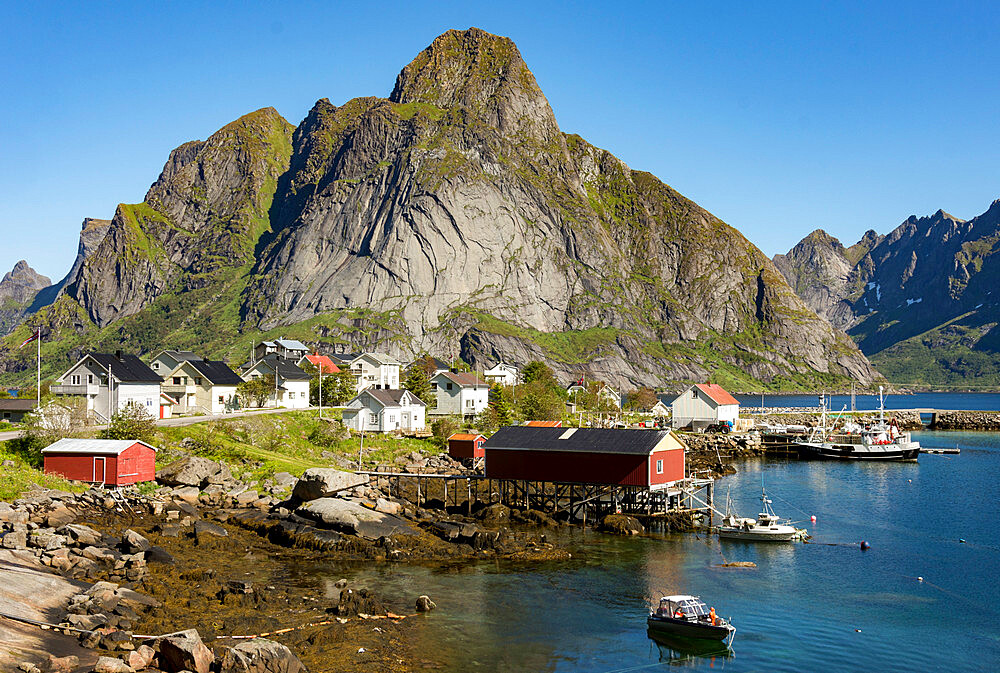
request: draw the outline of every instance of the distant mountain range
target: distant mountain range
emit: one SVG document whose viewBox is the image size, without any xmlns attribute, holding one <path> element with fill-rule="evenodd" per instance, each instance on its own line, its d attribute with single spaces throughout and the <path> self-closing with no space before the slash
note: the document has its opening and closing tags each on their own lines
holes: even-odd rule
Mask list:
<svg viewBox="0 0 1000 673">
<path fill-rule="evenodd" d="M 41 291 L 27 321 L 44 329 L 54 371 L 87 347 L 121 347 L 142 354 L 166 347 L 194 349 L 209 357 L 242 361 L 255 338 L 282 335 L 341 350 L 380 349 L 405 358 L 423 351 L 480 365 L 544 359 L 565 379 L 586 375 L 622 387 L 713 380 L 738 390 L 845 386 L 850 379 L 867 385 L 881 378 L 849 338 L 820 318 L 795 295 L 773 263 L 740 233 L 648 173 L 631 169 L 613 155 L 560 130 L 548 102 L 512 41 L 475 29 L 443 33 L 400 72 L 389 98 L 357 98 L 337 106 L 322 98 L 296 128 L 269 107 L 245 115 L 205 139 L 176 147 L 141 204 L 119 205 L 113 219 L 81 244 L 78 262 L 62 283 Z M 27 324 L 0 345 L 0 369 L 15 377 L 29 365 L 24 355 L 9 350 Z"/>
<path fill-rule="evenodd" d="M 1000 386 L 1000 272 L 1000 200 L 994 201 L 986 212 L 966 222 L 940 210 L 929 217 L 911 216 L 885 237 L 869 230 L 857 244 L 846 247 L 822 230 L 813 231 L 785 255 L 776 255 L 773 260 L 795 291 L 809 307 L 838 327 L 846 330 L 881 372 L 895 383 L 944 387 Z"/>
</svg>

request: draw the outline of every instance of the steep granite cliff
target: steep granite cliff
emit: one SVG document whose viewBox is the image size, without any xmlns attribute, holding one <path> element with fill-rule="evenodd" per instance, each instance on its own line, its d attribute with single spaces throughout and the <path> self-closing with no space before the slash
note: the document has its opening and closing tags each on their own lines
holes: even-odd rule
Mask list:
<svg viewBox="0 0 1000 673">
<path fill-rule="evenodd" d="M 474 28 L 444 33 L 404 68 L 388 98 L 357 98 L 338 106 L 320 99 L 295 131 L 270 107 L 246 116 L 208 137 L 176 148 L 141 205 L 120 205 L 105 236 L 50 312 L 81 335 L 95 329 L 97 343 L 116 341 L 136 350 L 190 347 L 210 356 L 239 358 L 258 333 L 279 333 L 340 349 L 377 348 L 405 357 L 425 350 L 479 364 L 544 359 L 566 378 L 585 373 L 626 388 L 711 378 L 736 388 L 837 386 L 850 378 L 867 384 L 880 377 L 846 335 L 819 318 L 794 294 L 772 262 L 738 232 L 648 173 L 631 169 L 608 152 L 560 130 L 552 110 L 513 42 Z"/>
</svg>

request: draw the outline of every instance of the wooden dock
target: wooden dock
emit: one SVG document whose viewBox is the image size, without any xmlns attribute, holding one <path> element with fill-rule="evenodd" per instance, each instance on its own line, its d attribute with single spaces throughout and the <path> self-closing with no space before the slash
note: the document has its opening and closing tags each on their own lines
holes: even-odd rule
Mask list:
<svg viewBox="0 0 1000 673">
<path fill-rule="evenodd" d="M 714 478 L 694 475 L 679 481 L 652 488 L 612 484 L 548 482 L 488 478 L 483 475 L 410 473 L 369 471 L 358 473 L 368 475 L 371 484 L 391 496 L 403 498 L 421 506 L 435 506 L 471 514 L 474 505 L 486 506 L 500 504 L 525 510 L 530 509 L 541 511 L 552 516 L 562 515 L 585 524 L 588 516 L 593 520 L 612 513 L 635 515 L 650 520 L 680 511 L 703 513 L 711 526 L 714 513 L 713 494 Z"/>
</svg>

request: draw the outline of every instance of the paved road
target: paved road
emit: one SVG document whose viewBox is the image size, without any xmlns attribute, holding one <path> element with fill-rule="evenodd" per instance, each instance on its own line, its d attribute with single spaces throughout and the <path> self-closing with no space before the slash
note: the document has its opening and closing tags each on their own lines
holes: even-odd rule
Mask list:
<svg viewBox="0 0 1000 673">
<path fill-rule="evenodd" d="M 282 408 L 280 409 L 266 409 L 224 414 L 179 417 L 167 419 L 158 419 L 155 425 L 165 427 L 181 427 L 206 422 L 225 419 L 245 418 L 251 416 L 280 413 L 285 413 L 292 410 Z M 0 432 L 0 441 L 18 438 L 21 433 L 20 429 L 6 432 Z M 94 429 L 104 429 L 104 425 L 89 426 Z"/>
</svg>

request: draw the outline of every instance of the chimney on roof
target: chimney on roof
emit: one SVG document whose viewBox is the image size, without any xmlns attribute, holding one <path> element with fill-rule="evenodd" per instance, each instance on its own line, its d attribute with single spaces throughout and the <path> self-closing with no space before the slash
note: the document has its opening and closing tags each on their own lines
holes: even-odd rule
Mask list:
<svg viewBox="0 0 1000 673">
<path fill-rule="evenodd" d="M 123 353 L 120 349 L 115 351 L 115 356 L 117 360 L 122 361 L 123 361 Z"/>
</svg>

